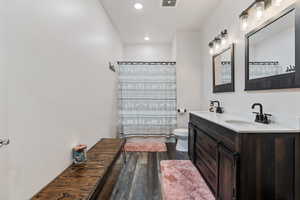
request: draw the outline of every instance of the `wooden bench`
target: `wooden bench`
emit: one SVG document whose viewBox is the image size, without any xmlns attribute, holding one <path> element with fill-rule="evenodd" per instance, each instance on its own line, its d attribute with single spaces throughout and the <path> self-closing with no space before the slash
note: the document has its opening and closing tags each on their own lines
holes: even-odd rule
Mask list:
<svg viewBox="0 0 300 200">
<path fill-rule="evenodd" d="M 122 151 L 124 144 L 124 140 L 118 139 L 102 139 L 87 152 L 88 161 L 84 164 L 80 165 L 72 165 L 65 170 L 56 178 L 31 199 L 34 200 L 96 200 L 101 192 L 104 186 L 112 171 L 114 165 L 118 159 Z"/>
</svg>

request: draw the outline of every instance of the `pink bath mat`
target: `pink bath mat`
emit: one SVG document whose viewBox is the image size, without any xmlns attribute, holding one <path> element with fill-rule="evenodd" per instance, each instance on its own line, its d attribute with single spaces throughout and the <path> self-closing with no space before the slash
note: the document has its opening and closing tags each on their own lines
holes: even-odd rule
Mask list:
<svg viewBox="0 0 300 200">
<path fill-rule="evenodd" d="M 124 147 L 124 151 L 129 152 L 166 152 L 167 150 L 166 144 L 161 142 L 127 142 Z"/>
<path fill-rule="evenodd" d="M 215 200 L 215 198 L 202 177 L 191 161 L 186 160 L 182 161 L 178 160 L 172 160 L 168 161 L 160 161 L 161 168 L 162 180 L 162 187 L 164 200 Z"/>
</svg>

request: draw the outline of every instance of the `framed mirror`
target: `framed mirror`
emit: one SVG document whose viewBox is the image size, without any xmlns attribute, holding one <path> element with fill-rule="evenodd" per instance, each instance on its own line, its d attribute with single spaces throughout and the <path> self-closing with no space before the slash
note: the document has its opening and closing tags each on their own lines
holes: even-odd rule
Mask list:
<svg viewBox="0 0 300 200">
<path fill-rule="evenodd" d="M 230 47 L 224 50 L 220 53 L 213 56 L 213 92 L 215 93 L 228 92 L 234 92 L 234 45 L 233 43 Z"/>
<path fill-rule="evenodd" d="M 297 30 L 297 25 L 299 22 L 296 12 L 296 4 L 295 6 L 290 7 L 275 17 L 271 19 L 253 31 L 246 35 L 246 59 L 245 67 L 246 65 L 245 76 L 245 90 L 261 90 L 272 89 L 295 88 L 300 86 L 299 73 L 299 69 L 296 64 L 297 62 L 296 57 L 298 49 L 296 44 L 300 42 L 300 36 Z"/>
</svg>

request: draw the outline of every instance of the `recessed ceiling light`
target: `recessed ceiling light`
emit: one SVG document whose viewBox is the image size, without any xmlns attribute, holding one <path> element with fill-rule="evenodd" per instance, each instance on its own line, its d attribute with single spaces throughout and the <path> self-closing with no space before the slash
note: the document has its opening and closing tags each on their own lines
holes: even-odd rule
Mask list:
<svg viewBox="0 0 300 200">
<path fill-rule="evenodd" d="M 147 36 L 145 37 L 144 38 L 145 41 L 149 41 L 151 39 Z"/>
<path fill-rule="evenodd" d="M 143 9 L 143 5 L 140 3 L 135 3 L 134 6 L 135 9 L 139 10 Z"/>
</svg>

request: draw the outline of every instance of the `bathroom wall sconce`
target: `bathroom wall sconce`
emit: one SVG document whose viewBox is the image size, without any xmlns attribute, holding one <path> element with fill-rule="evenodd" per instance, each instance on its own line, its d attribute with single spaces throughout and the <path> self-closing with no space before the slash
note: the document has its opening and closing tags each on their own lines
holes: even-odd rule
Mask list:
<svg viewBox="0 0 300 200">
<path fill-rule="evenodd" d="M 264 15 L 266 10 L 267 9 L 273 5 L 275 6 L 279 6 L 284 0 L 255 0 L 251 5 L 240 14 L 239 18 L 240 20 L 241 30 L 244 31 L 249 27 L 249 24 L 250 12 L 252 16 L 252 12 L 249 11 L 252 10 L 254 11 L 253 14 L 256 20 L 260 20 Z"/>
<path fill-rule="evenodd" d="M 209 45 L 209 53 L 212 55 L 216 53 L 220 50 L 227 44 L 228 40 L 228 32 L 226 29 L 222 31 L 219 35 L 215 37 L 213 41 L 209 42 L 208 47 Z"/>
<path fill-rule="evenodd" d="M 240 22 L 241 30 L 244 31 L 248 28 L 249 22 L 249 15 L 247 11 L 244 11 L 240 16 Z"/>
<path fill-rule="evenodd" d="M 261 19 L 263 17 L 265 9 L 265 2 L 263 1 L 256 1 L 256 3 L 254 5 L 256 18 L 259 19 Z"/>
</svg>

